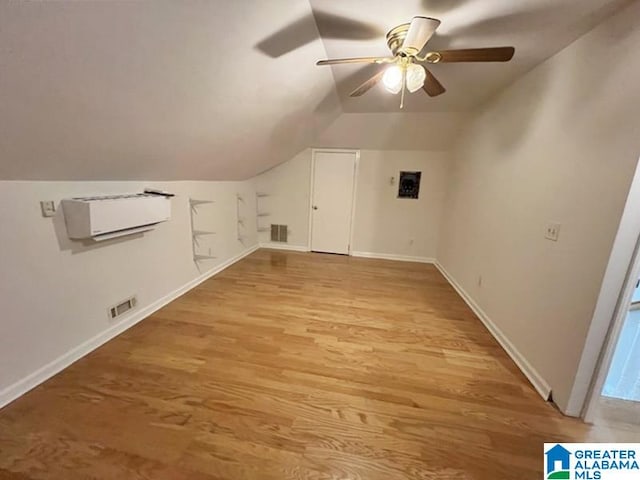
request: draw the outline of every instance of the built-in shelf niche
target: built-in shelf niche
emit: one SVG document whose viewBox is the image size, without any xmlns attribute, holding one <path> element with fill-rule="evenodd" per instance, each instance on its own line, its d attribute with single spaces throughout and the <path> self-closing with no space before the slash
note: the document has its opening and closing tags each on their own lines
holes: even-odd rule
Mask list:
<svg viewBox="0 0 640 480">
<path fill-rule="evenodd" d="M 190 220 L 192 243 L 192 249 L 193 259 L 195 263 L 202 261 L 211 260 L 216 258 L 215 256 L 198 253 L 198 242 L 200 237 L 217 234 L 213 231 L 199 229 L 195 227 L 195 218 L 198 214 L 202 206 L 215 203 L 213 200 L 205 200 L 189 198 L 190 214 Z"/>
</svg>

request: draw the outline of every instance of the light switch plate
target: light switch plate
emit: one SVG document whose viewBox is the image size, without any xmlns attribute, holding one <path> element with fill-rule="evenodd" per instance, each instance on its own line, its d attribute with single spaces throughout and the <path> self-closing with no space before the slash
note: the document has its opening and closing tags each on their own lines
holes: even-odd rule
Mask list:
<svg viewBox="0 0 640 480">
<path fill-rule="evenodd" d="M 560 230 L 561 224 L 552 222 L 546 224 L 545 231 L 545 238 L 552 241 L 558 241 L 559 237 Z"/>
<path fill-rule="evenodd" d="M 53 201 L 41 201 L 40 204 L 43 217 L 52 217 L 55 215 L 56 211 L 55 202 Z"/>
</svg>

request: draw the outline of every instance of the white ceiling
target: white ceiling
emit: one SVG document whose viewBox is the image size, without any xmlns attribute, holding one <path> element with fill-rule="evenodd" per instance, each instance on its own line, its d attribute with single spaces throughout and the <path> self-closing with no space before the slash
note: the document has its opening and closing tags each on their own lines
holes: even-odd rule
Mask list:
<svg viewBox="0 0 640 480">
<path fill-rule="evenodd" d="M 0 0 L 0 179 L 43 180 L 167 180 L 171 179 L 220 180 L 245 179 L 284 161 L 308 146 L 347 146 L 365 148 L 447 148 L 465 114 L 485 98 L 570 42 L 607 13 L 599 8 L 626 0 L 331 0 L 200 0 L 18 1 Z M 415 94 L 408 101 L 407 112 L 425 112 L 420 114 L 398 113 L 397 98 L 376 91 L 354 100 L 345 96 L 367 73 L 351 67 L 315 67 L 315 60 L 329 56 L 387 54 L 383 36 L 387 29 L 418 14 L 435 15 L 444 21 L 432 45 L 456 47 L 510 44 L 517 46 L 516 60 L 510 64 L 472 65 L 436 65 L 432 69 L 450 91 L 437 100 Z M 335 91 L 334 75 L 337 81 L 342 106 Z M 358 40 L 337 39 L 349 33 Z M 392 115 L 356 112 L 397 112 Z M 325 39 L 319 40 L 318 25 Z"/>
<path fill-rule="evenodd" d="M 425 112 L 440 111 L 469 111 L 528 71 L 566 46 L 629 1 L 609 0 L 404 0 L 400 1 L 378 0 L 311 0 L 321 33 L 337 31 L 342 24 L 358 20 L 355 29 L 360 39 L 323 38 L 328 57 L 389 56 L 385 35 L 387 31 L 399 24 L 409 22 L 414 15 L 432 16 L 443 21 L 428 46 L 428 50 L 501 46 L 516 46 L 516 53 L 510 63 L 464 64 L 434 64 L 430 69 L 448 91 L 439 97 L 430 99 L 422 90 L 410 96 L 406 102 L 405 110 Z M 344 112 L 386 112 L 399 110 L 399 97 L 388 94 L 380 84 L 362 97 L 350 98 L 349 93 L 383 67 L 376 65 L 341 65 L 328 67 L 333 71 Z"/>
</svg>

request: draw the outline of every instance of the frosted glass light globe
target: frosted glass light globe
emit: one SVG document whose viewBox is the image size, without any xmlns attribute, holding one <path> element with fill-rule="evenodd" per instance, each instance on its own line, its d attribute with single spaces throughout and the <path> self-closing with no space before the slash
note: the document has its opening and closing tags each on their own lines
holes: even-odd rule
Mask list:
<svg viewBox="0 0 640 480">
<path fill-rule="evenodd" d="M 400 92 L 403 86 L 403 75 L 402 68 L 397 65 L 393 65 L 386 70 L 383 76 L 382 81 L 385 89 L 391 93 L 396 94 Z"/>
<path fill-rule="evenodd" d="M 407 67 L 406 80 L 407 89 L 412 93 L 416 92 L 418 90 L 423 87 L 426 77 L 426 72 L 424 68 L 420 65 L 416 64 L 412 64 Z"/>
</svg>

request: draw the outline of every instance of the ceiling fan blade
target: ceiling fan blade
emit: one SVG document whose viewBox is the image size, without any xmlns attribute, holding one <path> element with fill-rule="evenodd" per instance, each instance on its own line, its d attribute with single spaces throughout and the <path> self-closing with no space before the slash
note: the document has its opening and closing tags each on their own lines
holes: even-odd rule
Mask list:
<svg viewBox="0 0 640 480">
<path fill-rule="evenodd" d="M 324 60 L 320 60 L 315 63 L 319 66 L 326 65 L 346 64 L 361 63 L 366 63 L 375 64 L 392 63 L 396 59 L 393 57 L 359 57 L 355 58 L 332 59 Z"/>
<path fill-rule="evenodd" d="M 454 50 L 446 50 L 434 52 L 429 52 L 426 56 L 426 61 L 430 63 L 465 62 L 507 62 L 513 58 L 515 51 L 515 47 L 497 47 L 493 48 L 464 49 Z"/>
<path fill-rule="evenodd" d="M 434 97 L 438 96 L 446 92 L 446 89 L 428 69 L 425 69 L 426 73 L 426 77 L 425 82 L 422 88 L 429 96 Z"/>
<path fill-rule="evenodd" d="M 362 95 L 368 91 L 378 83 L 382 78 L 384 74 L 384 70 L 382 70 L 366 81 L 350 93 L 350 97 L 357 97 Z"/>
<path fill-rule="evenodd" d="M 409 55 L 417 55 L 431 38 L 440 24 L 440 20 L 428 17 L 417 16 L 412 19 L 402 46 L 400 50 Z"/>
</svg>

